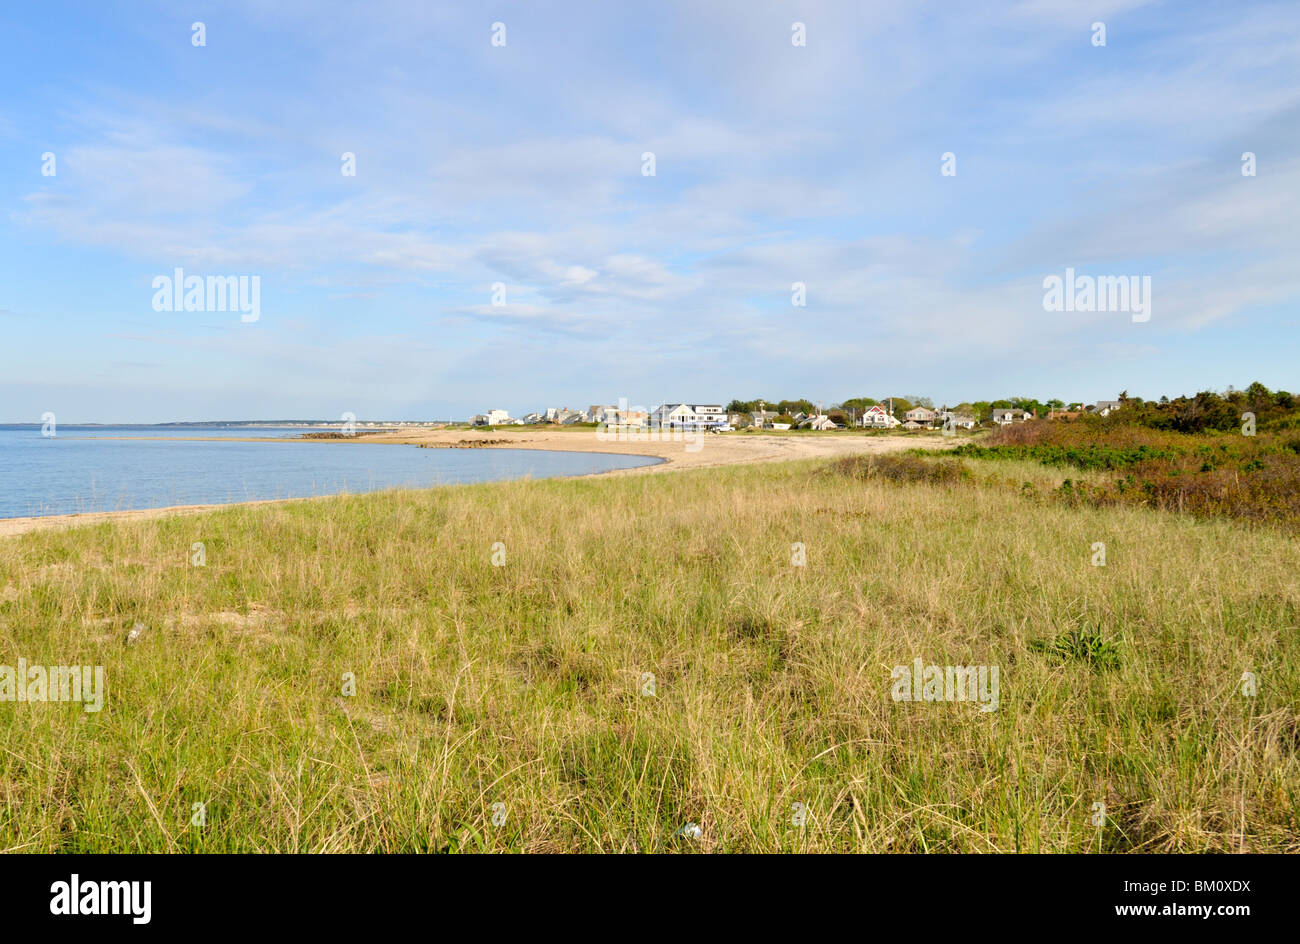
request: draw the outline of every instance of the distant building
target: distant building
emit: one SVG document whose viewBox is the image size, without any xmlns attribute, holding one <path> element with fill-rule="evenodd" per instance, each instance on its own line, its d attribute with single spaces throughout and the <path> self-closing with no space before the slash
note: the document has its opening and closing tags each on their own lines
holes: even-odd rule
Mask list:
<svg viewBox="0 0 1300 944">
<path fill-rule="evenodd" d="M 1022 422 L 1033 418 L 1033 414 L 1027 412 L 1021 409 L 1015 408 L 1005 409 L 997 408 L 992 410 L 992 420 L 996 424 L 1005 426 L 1017 422 Z"/>
<path fill-rule="evenodd" d="M 721 405 L 707 404 L 665 403 L 650 412 L 650 425 L 660 427 L 708 427 L 726 424 L 726 413 Z"/>
<path fill-rule="evenodd" d="M 941 425 L 947 427 L 950 421 L 953 427 L 967 429 L 974 429 L 976 425 L 976 421 L 974 417 L 966 414 L 960 414 L 950 411 L 945 410 L 937 413 L 935 419 Z"/>
<path fill-rule="evenodd" d="M 644 410 L 616 409 L 612 413 L 606 412 L 606 423 L 610 425 L 633 426 L 639 427 L 648 425 L 650 413 Z"/>
<path fill-rule="evenodd" d="M 920 427 L 929 426 L 933 424 L 936 414 L 934 410 L 924 407 L 918 407 L 906 412 L 904 417 L 907 422 L 915 423 Z"/>
<path fill-rule="evenodd" d="M 1097 402 L 1091 411 L 1103 417 L 1108 416 L 1111 412 L 1118 411 L 1122 405 L 1120 401 L 1114 400 L 1105 400 Z"/>
<path fill-rule="evenodd" d="M 477 415 L 470 420 L 473 425 L 507 425 L 513 423 L 507 410 L 493 409 L 484 414 Z"/>
<path fill-rule="evenodd" d="M 877 404 L 869 407 L 857 421 L 859 426 L 865 428 L 893 428 L 898 426 L 902 423 L 887 412 L 883 406 Z"/>
</svg>

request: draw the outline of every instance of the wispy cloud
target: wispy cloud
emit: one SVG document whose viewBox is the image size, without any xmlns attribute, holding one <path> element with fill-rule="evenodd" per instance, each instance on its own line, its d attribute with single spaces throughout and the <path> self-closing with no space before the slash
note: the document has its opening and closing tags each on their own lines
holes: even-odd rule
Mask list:
<svg viewBox="0 0 1300 944">
<path fill-rule="evenodd" d="M 861 392 L 866 376 L 957 400 L 1057 378 L 1106 393 L 1177 346 L 1191 373 L 1222 352 L 1184 347 L 1223 323 L 1268 334 L 1278 306 L 1295 306 L 1300 174 L 1299 13 L 1293 4 L 1179 5 L 1131 0 L 1025 0 L 998 6 L 825 2 L 794 11 L 782 3 L 666 4 L 654 15 L 599 3 L 495 12 L 384 0 L 367 6 L 231 3 L 210 15 L 207 48 L 194 48 L 163 6 L 85 28 L 105 29 L 121 51 L 111 63 L 38 10 L 24 13 L 21 34 L 41 37 L 43 57 L 77 64 L 40 86 L 11 47 L 11 96 L 0 109 L 8 247 L 0 304 L 77 325 L 60 357 L 40 365 L 42 377 L 68 385 L 101 356 L 100 343 L 185 352 L 185 375 L 197 389 L 218 390 L 237 360 L 252 403 L 332 397 L 372 381 L 394 407 L 427 398 L 430 412 L 469 411 L 484 385 L 515 410 L 549 399 L 597 397 L 596 382 L 645 399 L 709 377 L 713 397 L 728 397 L 735 382 L 832 398 Z M 1064 320 L 1043 312 L 1041 279 L 1067 265 L 1154 276 L 1157 317 L 1142 330 L 1099 315 Z M 258 328 L 149 312 L 147 272 L 261 274 L 264 319 Z M 114 351 L 119 363 L 134 365 L 131 390 L 177 382 L 165 358 Z M 1236 371 L 1285 370 L 1277 346 Z M 39 177 L 37 155 L 50 146 L 58 153 L 58 177 Z M 507 21 L 508 46 L 489 45 L 492 20 Z M 792 20 L 806 23 L 808 46 L 790 45 Z M 1258 176 L 1241 176 L 1241 152 L 1257 154 Z M 790 284 L 807 284 L 807 307 L 791 306 Z M 955 152 L 958 175 L 940 175 L 940 155 Z M 1091 46 L 1094 21 L 1107 22 L 1107 46 Z M 343 152 L 355 155 L 356 177 L 341 174 Z M 496 282 L 505 283 L 507 305 L 491 304 Z M 152 330 L 122 332 L 129 319 L 143 319 Z M 644 152 L 655 154 L 655 175 L 642 174 Z"/>
</svg>

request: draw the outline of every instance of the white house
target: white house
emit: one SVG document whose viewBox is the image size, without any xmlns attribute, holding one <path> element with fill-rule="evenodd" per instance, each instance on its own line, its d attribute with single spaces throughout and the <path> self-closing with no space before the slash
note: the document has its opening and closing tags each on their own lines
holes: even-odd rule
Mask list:
<svg viewBox="0 0 1300 944">
<path fill-rule="evenodd" d="M 646 426 L 649 420 L 649 413 L 643 410 L 608 408 L 604 414 L 603 422 L 609 426 L 631 426 L 642 427 Z"/>
<path fill-rule="evenodd" d="M 1120 401 L 1108 400 L 1098 401 L 1091 410 L 1102 417 L 1108 416 L 1111 412 L 1118 411 L 1121 407 Z"/>
<path fill-rule="evenodd" d="M 726 424 L 726 413 L 721 405 L 708 404 L 665 403 L 650 412 L 650 425 L 661 427 L 706 427 Z"/>
<path fill-rule="evenodd" d="M 840 428 L 827 416 L 823 414 L 810 417 L 798 424 L 799 428 L 807 428 L 820 431 L 832 430 Z"/>
<path fill-rule="evenodd" d="M 884 407 L 878 404 L 868 408 L 858 420 L 858 425 L 865 428 L 892 428 L 901 425 L 900 421 L 888 413 Z"/>
<path fill-rule="evenodd" d="M 1005 409 L 997 408 L 992 410 L 992 421 L 997 424 L 1005 426 L 1017 422 L 1023 422 L 1034 417 L 1031 414 L 1021 409 L 1015 408 Z"/>
<path fill-rule="evenodd" d="M 936 420 L 941 422 L 942 425 L 947 426 L 951 417 L 951 425 L 958 428 L 968 429 L 974 429 L 976 425 L 976 419 L 972 416 L 961 414 L 957 414 L 952 411 L 940 411 L 936 416 Z"/>
</svg>

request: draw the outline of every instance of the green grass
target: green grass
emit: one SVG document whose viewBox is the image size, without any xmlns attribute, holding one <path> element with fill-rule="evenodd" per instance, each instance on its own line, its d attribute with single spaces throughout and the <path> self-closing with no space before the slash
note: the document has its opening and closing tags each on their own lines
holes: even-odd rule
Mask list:
<svg viewBox="0 0 1300 944">
<path fill-rule="evenodd" d="M 1128 507 L 1062 506 L 965 474 L 915 478 L 909 467 L 878 474 L 805 461 L 647 475 L 398 491 L 35 533 L 0 541 L 0 663 L 103 664 L 109 689 L 103 712 L 86 714 L 77 705 L 0 702 L 0 849 L 30 851 L 1295 851 L 1300 848 L 1300 632 L 1300 547 L 1276 530 Z M 1000 666 L 1000 708 L 987 714 L 966 703 L 892 701 L 890 669 L 912 662 Z M 193 541 L 205 542 L 207 566 L 188 564 Z M 1106 567 L 1090 566 L 1095 541 L 1106 543 Z M 1258 676 L 1258 695 L 1240 694 L 1245 671 Z M 206 803 L 206 826 L 189 824 L 197 802 Z M 1091 825 L 1095 802 L 1106 804 L 1107 825 Z M 804 544 L 807 566 L 791 566 L 793 544 Z M 356 695 L 342 695 L 343 673 L 355 674 Z M 505 566 L 491 564 L 493 543 L 504 543 Z M 147 628 L 134 646 L 124 640 L 137 621 Z M 678 835 L 688 821 L 700 824 L 700 839 Z M 793 824 L 793 803 L 805 805 L 806 824 Z M 642 695 L 645 672 L 654 674 L 654 697 Z"/>
</svg>

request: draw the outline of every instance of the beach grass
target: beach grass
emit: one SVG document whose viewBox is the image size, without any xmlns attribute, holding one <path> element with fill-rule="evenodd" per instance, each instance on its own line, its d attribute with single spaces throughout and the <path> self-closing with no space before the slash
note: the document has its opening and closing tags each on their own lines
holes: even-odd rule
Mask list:
<svg viewBox="0 0 1300 944">
<path fill-rule="evenodd" d="M 1236 852 L 1300 850 L 1300 546 L 1271 528 L 1129 507 L 1067 507 L 993 480 L 969 459 L 970 474 L 910 480 L 804 460 L 654 474 L 401 490 L 44 531 L 0 540 L 0 664 L 103 665 L 107 691 L 102 712 L 67 703 L 0 702 L 0 848 L 9 851 L 383 852 L 494 851 Z M 923 664 L 999 667 L 997 710 L 962 701 L 894 701 L 892 668 Z M 1044 477 L 1060 471 L 1000 463 L 994 473 Z M 1258 692 L 1243 695 L 1243 673 L 1252 673 Z"/>
</svg>

